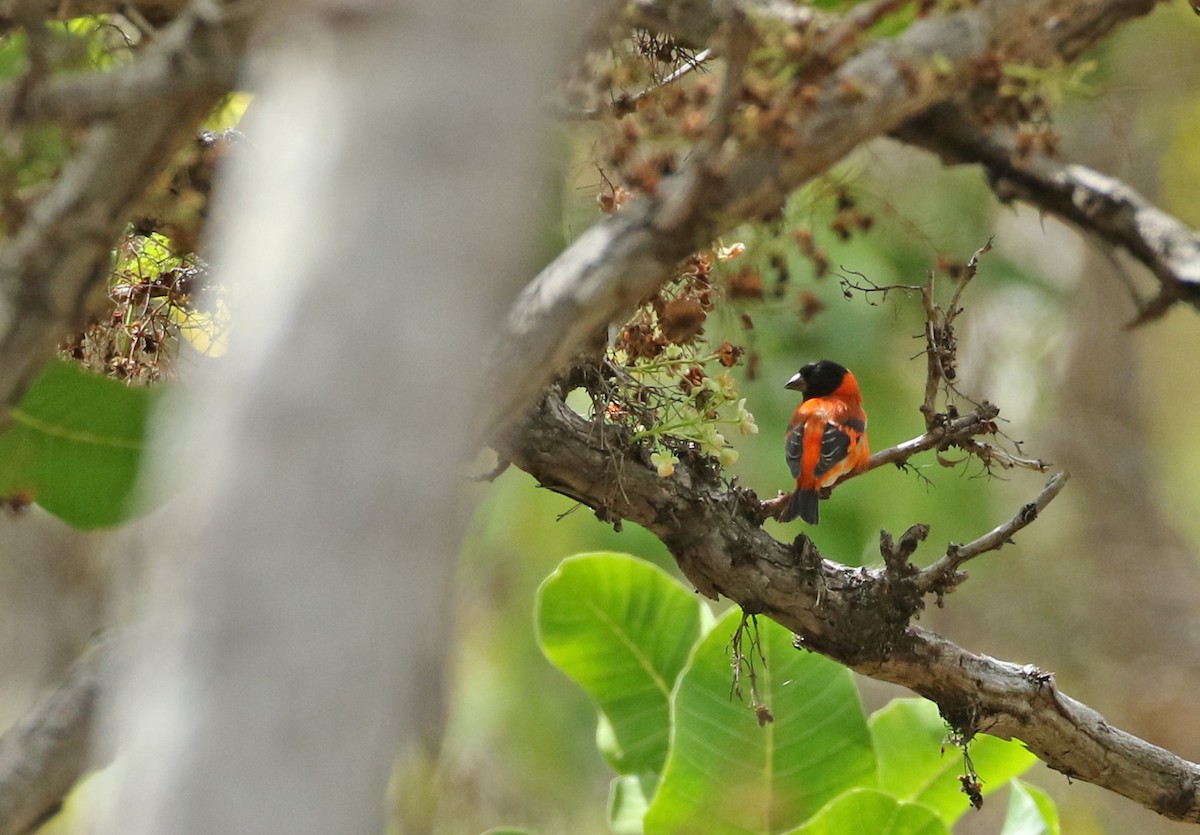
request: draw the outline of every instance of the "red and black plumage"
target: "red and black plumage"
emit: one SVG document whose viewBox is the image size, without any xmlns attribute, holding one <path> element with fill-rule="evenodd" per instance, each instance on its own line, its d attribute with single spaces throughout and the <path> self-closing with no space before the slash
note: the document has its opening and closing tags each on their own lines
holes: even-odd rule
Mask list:
<svg viewBox="0 0 1200 835">
<path fill-rule="evenodd" d="M 798 486 L 778 518 L 785 523 L 799 517 L 812 525 L 819 521 L 819 497 L 821 488 L 831 486 L 844 476 L 863 470 L 870 456 L 866 431 L 867 417 L 862 405 L 862 396 L 856 379 L 850 371 L 836 362 L 821 360 L 804 366 L 786 383 L 786 388 L 802 392 L 805 398 L 795 411 L 786 433 L 786 454 L 788 466 Z"/>
</svg>

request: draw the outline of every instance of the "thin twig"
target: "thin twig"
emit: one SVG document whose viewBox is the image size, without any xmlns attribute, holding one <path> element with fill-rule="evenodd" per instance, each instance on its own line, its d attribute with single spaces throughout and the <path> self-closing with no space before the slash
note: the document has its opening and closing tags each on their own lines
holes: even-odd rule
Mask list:
<svg viewBox="0 0 1200 835">
<path fill-rule="evenodd" d="M 945 417 L 936 406 L 938 392 L 944 388 L 947 405 L 952 401 L 952 395 L 958 394 L 954 384 L 957 360 L 957 342 L 954 329 L 956 319 L 963 309 L 960 305 L 963 292 L 977 273 L 980 257 L 991 249 L 993 239 L 989 238 L 987 242 L 973 253 L 958 278 L 958 285 L 952 295 L 949 304 L 944 307 L 937 304 L 935 290 L 935 273 L 931 272 L 927 283 L 922 289 L 922 300 L 926 315 L 926 335 L 927 375 L 924 400 L 920 409 L 925 419 L 927 429 L 931 429 Z"/>
<path fill-rule="evenodd" d="M 686 57 L 683 64 L 658 81 L 649 85 L 635 93 L 615 97 L 611 103 L 594 107 L 570 109 L 565 107 L 558 110 L 555 115 L 565 119 L 579 121 L 609 118 L 635 109 L 638 103 L 669 85 L 682 79 L 717 56 L 712 48 L 706 48 L 692 56 Z"/>
<path fill-rule="evenodd" d="M 951 299 L 948 310 L 949 315 L 956 316 L 959 311 L 959 303 L 963 292 L 972 279 L 977 275 L 980 257 L 992 249 L 994 238 L 989 237 L 985 244 L 976 250 L 968 260 L 957 287 Z"/>
<path fill-rule="evenodd" d="M 921 297 L 926 316 L 925 330 L 927 370 L 924 396 L 920 411 L 924 417 L 927 430 L 931 430 L 935 427 L 937 414 L 936 403 L 937 394 L 944 376 L 939 355 L 941 316 L 934 298 L 935 282 L 935 274 L 931 272 L 927 283 L 922 289 Z"/>
<path fill-rule="evenodd" d="M 992 422 L 999 413 L 999 408 L 984 401 L 976 411 L 934 427 L 922 435 L 873 454 L 863 472 L 867 472 L 885 464 L 902 464 L 917 453 L 932 449 L 941 449 L 960 442 L 978 434 L 991 434 L 995 428 Z"/>
<path fill-rule="evenodd" d="M 917 578 L 918 589 L 924 593 L 935 592 L 939 594 L 949 591 L 956 587 L 965 576 L 959 572 L 959 568 L 968 561 L 984 553 L 1000 549 L 1003 545 L 1011 543 L 1013 536 L 1033 522 L 1045 508 L 1062 490 L 1069 478 L 1069 473 L 1062 471 L 1053 476 L 1035 499 L 1022 507 L 1011 519 L 982 536 L 964 545 L 950 544 L 945 555 L 921 571 Z"/>
<path fill-rule="evenodd" d="M 996 446 L 972 439 L 956 442 L 964 451 L 969 453 L 983 462 L 985 466 L 996 464 L 1005 469 L 1021 468 L 1043 473 L 1051 468 L 1052 463 L 1039 458 L 1030 458 L 1013 454 Z M 994 426 L 994 434 L 1000 434 Z"/>
</svg>

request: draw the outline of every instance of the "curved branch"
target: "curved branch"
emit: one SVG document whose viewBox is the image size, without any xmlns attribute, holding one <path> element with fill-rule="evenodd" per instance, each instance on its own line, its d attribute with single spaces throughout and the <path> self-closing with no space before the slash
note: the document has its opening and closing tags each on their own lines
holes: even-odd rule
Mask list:
<svg viewBox="0 0 1200 835">
<path fill-rule="evenodd" d="M 1106 787 L 1170 818 L 1200 823 L 1200 767 L 1108 725 L 1096 712 L 1058 692 L 1051 675 L 977 655 L 911 623 L 923 605 L 924 592 L 917 574 L 895 565 L 873 570 L 852 568 L 822 559 L 812 541 L 802 533 L 791 545 L 778 542 L 760 528 L 757 499 L 751 490 L 726 488 L 712 459 L 682 455 L 673 477 L 660 478 L 644 453 L 617 429 L 586 421 L 563 403 L 561 391 L 551 390 L 532 413 L 501 435 L 496 445 L 502 455 L 549 488 L 585 503 L 607 521 L 626 519 L 645 526 L 665 543 L 690 581 L 706 596 L 726 595 L 748 612 L 765 614 L 795 632 L 799 646 L 823 653 L 861 673 L 901 685 L 935 701 L 955 728 L 1021 740 L 1041 759 L 1059 772 Z M 1035 506 L 1053 498 L 1045 490 Z M 920 540 L 919 529 L 901 539 Z"/>
<path fill-rule="evenodd" d="M 995 432 L 994 419 L 1000 414 L 997 407 L 985 401 L 970 413 L 934 427 L 920 436 L 872 454 L 867 465 L 862 472 L 846 477 L 843 481 L 887 464 L 901 465 L 917 453 L 934 449 L 943 449 L 981 434 L 991 434 Z"/>
<path fill-rule="evenodd" d="M 907 651 L 881 662 L 856 665 L 854 669 L 862 674 L 904 686 L 937 703 L 944 717 L 955 727 L 967 727 L 1005 739 L 1019 739 L 1043 762 L 1066 776 L 1102 786 L 1171 819 L 1195 823 L 1200 822 L 1200 766 L 1109 724 L 1101 714 L 1058 690 L 1053 675 L 1030 665 L 1020 666 L 970 652 L 928 630 L 913 626 L 909 631 L 912 641 Z"/>
<path fill-rule="evenodd" d="M 1054 475 L 1035 499 L 1022 507 L 1014 517 L 986 534 L 964 545 L 950 544 L 945 555 L 919 573 L 917 580 L 918 589 L 924 593 L 933 592 L 940 594 L 953 590 L 965 576 L 959 572 L 959 568 L 968 561 L 984 553 L 1000 549 L 1003 545 L 1011 543 L 1012 536 L 1032 523 L 1038 516 L 1061 491 L 1069 479 L 1069 473 L 1063 471 Z"/>
<path fill-rule="evenodd" d="M 1004 131 L 988 131 L 978 126 L 964 107 L 946 103 L 903 125 L 892 134 L 906 143 L 929 150 L 949 164 L 978 163 L 986 169 L 989 184 L 1000 201 L 1022 200 L 1098 236 L 1102 241 L 1122 247 L 1153 274 L 1161 287 L 1156 297 L 1142 304 L 1134 325 L 1158 318 L 1179 301 L 1200 309 L 1200 233 L 1160 209 L 1121 181 L 1080 165 L 1066 164 L 1038 155 L 1022 155 Z"/>
<path fill-rule="evenodd" d="M 1093 43 L 1122 21 L 1150 11 L 1156 0 L 984 0 L 968 9 L 916 22 L 900 37 L 873 43 L 813 86 L 818 93 L 794 128 L 779 143 L 738 147 L 730 141 L 713 153 L 695 153 L 678 174 L 665 179 L 655 195 L 630 202 L 615 216 L 593 226 L 538 275 L 517 301 L 489 364 L 492 389 L 485 400 L 492 406 L 484 425 L 491 427 L 531 403 L 543 387 L 585 346 L 602 342 L 609 323 L 625 316 L 666 281 L 679 260 L 745 219 L 775 215 L 789 193 L 866 141 L 889 132 L 933 106 L 962 95 L 978 83 L 978 67 L 985 61 L 1046 65 Z M 712 3 L 688 2 L 689 17 L 708 38 L 721 20 Z M 768 15 L 772 3 L 752 3 L 753 15 Z M 647 0 L 639 8 L 659 5 Z"/>
<path fill-rule="evenodd" d="M 54 121 L 67 124 L 85 124 L 135 111 L 146 113 L 163 106 L 165 101 L 217 89 L 223 92 L 232 88 L 237 77 L 238 67 L 235 62 L 208 63 L 191 60 L 193 44 L 185 40 L 169 39 L 163 46 L 151 50 L 150 58 L 108 71 L 71 75 L 53 75 L 39 78 L 30 87 L 22 80 L 0 85 L 0 109 L 9 125 Z"/>
</svg>

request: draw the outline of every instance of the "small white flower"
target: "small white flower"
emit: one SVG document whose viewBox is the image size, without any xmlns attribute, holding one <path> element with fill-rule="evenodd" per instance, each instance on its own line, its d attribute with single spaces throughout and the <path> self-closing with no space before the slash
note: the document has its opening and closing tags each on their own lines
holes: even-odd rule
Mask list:
<svg viewBox="0 0 1200 835">
<path fill-rule="evenodd" d="M 745 407 L 746 399 L 742 398 L 738 400 L 735 418 L 738 432 L 743 435 L 751 435 L 758 434 L 759 430 L 754 417 Z"/>
</svg>

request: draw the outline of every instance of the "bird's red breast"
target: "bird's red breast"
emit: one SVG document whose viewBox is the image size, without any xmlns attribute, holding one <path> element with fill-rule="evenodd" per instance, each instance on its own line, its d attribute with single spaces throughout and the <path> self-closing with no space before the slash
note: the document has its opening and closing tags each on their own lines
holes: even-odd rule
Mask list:
<svg viewBox="0 0 1200 835">
<path fill-rule="evenodd" d="M 842 366 L 831 361 L 824 360 L 804 366 L 788 383 L 787 388 L 804 392 L 804 399 L 794 412 L 786 434 L 786 454 L 789 467 L 798 488 L 779 517 L 784 523 L 798 517 L 813 525 L 819 520 L 819 490 L 834 484 L 845 475 L 862 470 L 867 464 L 870 454 L 866 433 L 867 417 L 862 405 L 862 395 L 854 375 Z"/>
</svg>

